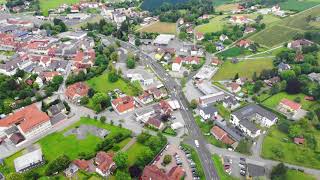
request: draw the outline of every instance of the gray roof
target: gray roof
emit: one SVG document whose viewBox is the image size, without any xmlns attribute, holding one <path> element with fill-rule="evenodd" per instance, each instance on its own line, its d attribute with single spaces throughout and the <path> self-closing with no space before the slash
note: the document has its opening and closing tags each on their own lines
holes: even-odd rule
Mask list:
<svg viewBox="0 0 320 180">
<path fill-rule="evenodd" d="M 50 119 L 50 121 L 52 125 L 56 124 L 61 121 L 67 118 L 67 116 L 66 115 L 62 113 L 59 113 L 55 115 Z"/>
<path fill-rule="evenodd" d="M 239 135 L 241 134 L 238 134 L 236 129 L 235 128 L 231 128 L 222 124 L 218 121 L 216 121 L 215 124 L 226 132 L 227 132 L 229 136 L 232 136 L 230 137 L 237 141 L 241 141 L 239 140 L 243 139 L 243 136 Z M 241 133 L 240 131 L 239 133 Z"/>
<path fill-rule="evenodd" d="M 249 130 L 253 133 L 255 133 L 259 130 L 254 123 L 250 121 L 247 119 L 242 119 L 241 121 L 240 119 L 240 124 L 245 127 L 245 128 Z"/>
<path fill-rule="evenodd" d="M 234 105 L 238 104 L 238 103 L 237 99 L 232 96 L 230 96 L 226 97 L 223 101 L 225 103 L 229 105 Z"/>
<path fill-rule="evenodd" d="M 138 117 L 139 116 L 152 112 L 154 112 L 155 111 L 153 107 L 146 107 L 148 108 L 144 108 L 140 110 L 135 113 Z"/>
<path fill-rule="evenodd" d="M 31 152 L 23 155 L 15 159 L 14 160 L 14 165 L 17 173 L 18 172 L 23 171 L 24 169 L 29 167 L 32 166 L 32 165 L 43 161 L 43 158 L 41 149 L 37 149 L 37 150 Z"/>
<path fill-rule="evenodd" d="M 214 115 L 213 114 L 218 111 L 217 110 L 215 107 L 214 108 L 212 104 L 208 104 L 207 106 L 201 106 L 201 105 L 198 107 L 200 111 L 201 110 L 206 114 Z"/>
<path fill-rule="evenodd" d="M 253 117 L 257 114 L 266 118 L 270 120 L 273 120 L 277 118 L 277 116 L 273 113 L 263 108 L 258 105 L 254 104 L 250 104 L 232 113 L 233 115 L 237 116 L 237 117 L 239 120 L 246 119 Z"/>
<path fill-rule="evenodd" d="M 55 115 L 59 113 L 64 109 L 65 109 L 65 107 L 63 103 L 61 102 L 52 106 L 48 109 L 48 112 L 51 112 L 52 115 Z"/>
<path fill-rule="evenodd" d="M 260 166 L 248 163 L 247 165 L 248 171 L 249 176 L 252 177 L 256 177 L 265 176 L 265 168 L 262 166 Z"/>
</svg>

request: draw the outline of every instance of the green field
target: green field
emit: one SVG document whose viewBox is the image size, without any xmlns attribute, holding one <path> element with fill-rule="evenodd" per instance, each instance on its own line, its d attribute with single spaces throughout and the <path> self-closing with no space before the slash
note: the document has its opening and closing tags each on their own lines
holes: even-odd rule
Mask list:
<svg viewBox="0 0 320 180">
<path fill-rule="evenodd" d="M 273 63 L 271 58 L 265 58 L 267 59 L 248 60 L 242 61 L 236 64 L 231 63 L 231 62 L 232 61 L 228 60 L 222 64 L 217 73 L 214 75 L 213 80 L 217 81 L 233 79 L 237 72 L 238 73 L 240 77 L 245 77 L 251 79 L 254 72 L 255 72 L 259 75 L 262 70 L 265 69 L 272 69 L 273 67 Z"/>
<path fill-rule="evenodd" d="M 282 10 L 301 11 L 302 11 L 310 8 L 319 4 L 320 2 L 319 0 L 288 0 L 284 2 L 282 2 L 279 4 Z"/>
<path fill-rule="evenodd" d="M 285 42 L 292 40 L 292 39 L 295 35 L 299 33 L 303 33 L 308 30 L 319 30 L 319 26 L 312 22 L 308 22 L 307 19 L 308 16 L 315 17 L 320 16 L 320 6 L 319 6 L 303 12 L 283 19 L 274 23 L 270 26 L 263 30 L 250 37 L 250 39 L 259 44 L 269 47 L 273 47 L 277 45 L 280 45 Z"/>
<path fill-rule="evenodd" d="M 227 16 L 223 15 L 221 16 L 217 16 L 211 19 L 209 23 L 200 25 L 195 28 L 196 31 L 199 32 L 206 33 L 213 32 L 217 32 L 222 30 L 225 24 L 226 26 L 227 22 L 227 21 L 223 19 Z"/>
<path fill-rule="evenodd" d="M 43 11 L 44 15 L 48 15 L 48 10 L 57 8 L 58 7 L 61 5 L 65 4 L 72 5 L 70 4 L 75 4 L 80 2 L 80 0 L 39 0 L 40 4 L 40 9 Z"/>
<path fill-rule="evenodd" d="M 154 23 L 150 25 L 148 25 L 139 29 L 138 31 L 143 32 L 153 32 L 163 34 L 176 34 L 176 23 L 157 22 L 155 23 Z"/>
<path fill-rule="evenodd" d="M 87 81 L 87 83 L 90 87 L 99 92 L 108 93 L 106 92 L 112 91 L 115 89 L 119 89 L 126 94 L 132 96 L 130 95 L 134 95 L 133 92 L 134 92 L 133 87 L 130 83 L 128 83 L 121 79 L 114 83 L 109 82 L 108 79 L 108 73 L 105 73 L 97 77 L 95 77 Z"/>
<path fill-rule="evenodd" d="M 246 49 L 235 46 L 236 47 L 233 47 L 224 51 L 220 53 L 217 54 L 220 55 L 224 57 L 236 57 L 242 54 Z"/>
<path fill-rule="evenodd" d="M 75 135 L 64 136 L 63 134 L 67 131 L 75 127 L 83 124 L 96 126 L 107 130 L 111 133 L 107 136 L 111 136 L 116 133 L 121 132 L 130 132 L 129 130 L 115 126 L 110 125 L 101 123 L 100 121 L 88 118 L 81 118 L 81 120 L 71 126 L 60 132 L 56 132 L 49 135 L 41 139 L 38 143 L 40 146 L 44 155 L 46 161 L 51 161 L 55 159 L 63 154 L 67 155 L 71 159 L 76 159 L 80 152 L 91 153 L 95 152 L 96 145 L 103 140 L 99 138 L 90 134 L 87 135 L 85 139 L 81 140 L 77 139 Z M 18 157 L 21 156 L 22 152 L 19 152 L 8 158 L 4 160 L 6 165 L 5 167 L 0 167 L 0 171 L 6 174 L 10 172 L 14 172 L 13 160 Z M 126 145 L 130 140 L 130 138 L 128 138 L 119 143 L 118 145 L 120 149 Z M 43 166 L 36 169 L 38 172 L 43 173 L 45 166 Z"/>
<path fill-rule="evenodd" d="M 317 179 L 313 176 L 296 170 L 291 170 L 290 168 L 287 172 L 286 177 L 287 180 L 315 180 Z"/>
<path fill-rule="evenodd" d="M 216 166 L 217 173 L 220 179 L 223 180 L 234 180 L 238 178 L 236 178 L 231 176 L 224 171 L 223 165 L 221 159 L 218 155 L 214 155 L 213 154 L 212 159 L 214 163 L 215 168 Z"/>
<path fill-rule="evenodd" d="M 319 153 L 316 153 L 320 151 L 320 146 L 318 143 L 316 150 L 314 151 L 304 145 L 297 145 L 292 142 L 288 135 L 278 130 L 277 127 L 272 127 L 265 138 L 262 147 L 262 152 L 261 154 L 263 158 L 267 158 L 298 165 L 313 168 L 320 169 Z M 314 130 L 313 134 L 319 143 L 320 137 L 320 132 Z M 281 152 L 283 156 L 275 155 L 275 151 Z"/>
<path fill-rule="evenodd" d="M 129 166 L 130 166 L 134 165 L 136 161 L 138 156 L 141 152 L 146 150 L 147 149 L 149 148 L 144 145 L 140 143 L 137 142 L 131 146 L 127 151 L 128 156 L 128 160 Z"/>
<path fill-rule="evenodd" d="M 313 101 L 308 101 L 304 99 L 305 95 L 304 94 L 300 94 L 292 95 L 285 93 L 287 92 L 282 92 L 274 95 L 262 102 L 262 104 L 270 108 L 276 108 L 281 100 L 285 98 L 292 100 L 293 100 L 298 97 L 302 100 L 301 101 L 300 104 L 301 104 L 303 109 L 308 110 L 316 103 Z"/>
</svg>

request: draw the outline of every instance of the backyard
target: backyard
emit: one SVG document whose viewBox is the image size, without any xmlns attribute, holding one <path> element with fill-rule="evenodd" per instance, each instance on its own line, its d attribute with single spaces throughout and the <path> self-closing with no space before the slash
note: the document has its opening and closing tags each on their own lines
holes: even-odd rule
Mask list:
<svg viewBox="0 0 320 180">
<path fill-rule="evenodd" d="M 139 29 L 140 32 L 153 32 L 163 34 L 176 34 L 176 23 L 157 22 L 154 23 L 150 25 L 148 25 Z"/>
<path fill-rule="evenodd" d="M 262 58 L 264 59 L 249 60 L 241 61 L 235 64 L 234 64 L 229 60 L 225 61 L 214 76 L 213 79 L 215 81 L 228 80 L 233 79 L 238 72 L 240 77 L 245 77 L 251 79 L 254 72 L 255 72 L 259 75 L 262 70 L 265 69 L 272 69 L 273 67 L 272 59 L 270 58 Z"/>
<path fill-rule="evenodd" d="M 85 138 L 80 140 L 75 135 L 71 135 L 65 136 L 64 133 L 71 129 L 72 129 L 81 125 L 90 125 L 105 129 L 111 133 L 107 136 L 111 136 L 117 133 L 121 132 L 125 132 L 129 133 L 130 131 L 126 129 L 115 126 L 108 124 L 104 124 L 97 120 L 82 117 L 80 121 L 60 132 L 56 132 L 49 135 L 40 140 L 37 144 L 39 144 L 45 157 L 46 161 L 51 161 L 64 154 L 68 156 L 71 159 L 76 159 L 81 152 L 87 153 L 91 153 L 95 152 L 95 149 L 98 143 L 102 142 L 102 139 L 91 134 L 87 134 Z M 11 156 L 5 160 L 6 168 L 9 168 L 10 172 L 15 172 L 14 168 L 13 161 L 17 157 L 22 155 L 22 151 Z M 118 145 L 120 149 L 126 145 L 129 142 L 130 138 L 128 138 L 119 143 Z M 46 166 L 42 166 L 38 168 L 37 167 L 36 171 L 42 174 L 44 171 Z M 0 167 L 0 170 L 2 170 L 2 167 Z M 5 175 L 7 171 L 4 171 Z"/>
<path fill-rule="evenodd" d="M 111 83 L 108 79 L 108 73 L 105 73 L 97 77 L 95 77 L 87 81 L 87 84 L 96 91 L 106 93 L 115 89 L 119 89 L 124 93 L 131 96 L 136 94 L 135 93 L 135 92 L 133 84 L 127 82 L 120 78 L 119 80 L 114 83 Z M 134 84 L 140 89 L 141 89 L 140 84 Z"/>
</svg>

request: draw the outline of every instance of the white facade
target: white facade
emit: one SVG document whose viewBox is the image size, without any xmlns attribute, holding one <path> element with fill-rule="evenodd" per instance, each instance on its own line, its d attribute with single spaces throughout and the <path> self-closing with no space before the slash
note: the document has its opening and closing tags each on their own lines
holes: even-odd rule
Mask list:
<svg viewBox="0 0 320 180">
<path fill-rule="evenodd" d="M 24 132 L 20 129 L 19 125 L 18 128 L 22 134 L 26 137 L 26 139 L 30 138 L 38 134 L 43 133 L 52 127 L 50 120 L 49 120 L 45 122 L 41 124 L 38 124 L 40 125 L 34 127 L 30 130 L 26 132 Z"/>
<path fill-rule="evenodd" d="M 182 64 L 183 63 L 173 63 L 172 66 L 172 71 L 174 71 L 179 72 L 181 68 Z"/>
</svg>

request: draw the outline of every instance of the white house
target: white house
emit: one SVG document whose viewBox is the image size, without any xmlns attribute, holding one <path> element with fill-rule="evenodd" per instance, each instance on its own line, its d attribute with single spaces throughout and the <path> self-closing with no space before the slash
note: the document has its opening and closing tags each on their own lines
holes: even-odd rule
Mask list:
<svg viewBox="0 0 320 180">
<path fill-rule="evenodd" d="M 202 119 L 207 120 L 211 119 L 213 120 L 217 118 L 218 112 L 216 108 L 214 108 L 212 104 L 208 104 L 207 106 L 201 106 L 201 105 L 198 107 L 199 113 L 202 118 Z"/>
<path fill-rule="evenodd" d="M 178 71 L 176 72 L 180 71 L 182 64 L 182 59 L 179 55 L 178 58 L 177 56 L 172 64 L 172 71 Z"/>
</svg>

